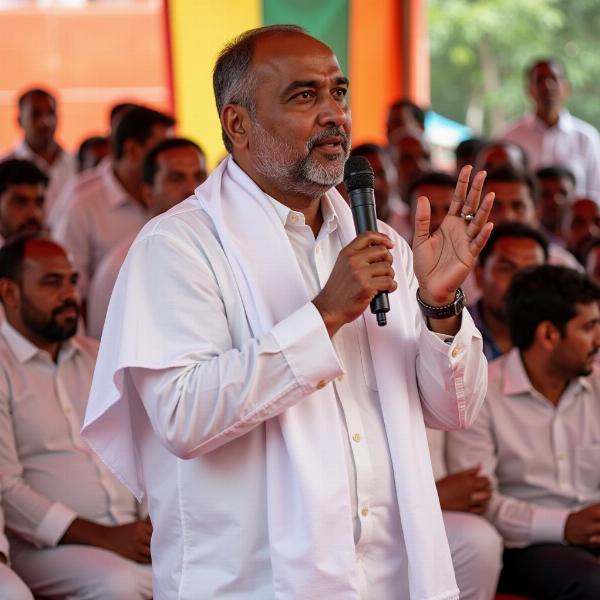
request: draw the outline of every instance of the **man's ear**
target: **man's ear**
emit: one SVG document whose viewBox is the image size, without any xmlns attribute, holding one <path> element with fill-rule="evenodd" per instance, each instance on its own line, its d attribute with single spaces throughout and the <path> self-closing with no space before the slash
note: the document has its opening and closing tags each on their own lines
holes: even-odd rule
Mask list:
<svg viewBox="0 0 600 600">
<path fill-rule="evenodd" d="M 0 278 L 0 298 L 6 309 L 7 308 L 15 308 L 20 302 L 20 290 L 17 283 L 7 278 Z"/>
<path fill-rule="evenodd" d="M 542 321 L 537 326 L 534 337 L 535 339 L 535 343 L 545 350 L 548 351 L 554 350 L 560 342 L 561 336 L 559 329 L 550 321 Z"/>
<path fill-rule="evenodd" d="M 248 147 L 248 135 L 250 119 L 247 109 L 237 104 L 228 104 L 223 107 L 220 120 L 224 131 L 229 138 L 232 144 L 235 148 L 242 149 Z"/>
</svg>

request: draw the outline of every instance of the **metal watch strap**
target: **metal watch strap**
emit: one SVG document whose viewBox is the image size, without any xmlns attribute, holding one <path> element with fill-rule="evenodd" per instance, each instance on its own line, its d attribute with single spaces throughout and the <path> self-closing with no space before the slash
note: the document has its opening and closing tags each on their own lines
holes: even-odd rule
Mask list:
<svg viewBox="0 0 600 600">
<path fill-rule="evenodd" d="M 465 296 L 461 288 L 458 288 L 453 302 L 446 305 L 437 307 L 426 304 L 421 298 L 418 289 L 417 290 L 416 296 L 419 307 L 422 313 L 425 317 L 437 319 L 444 319 L 459 315 L 463 309 L 465 304 Z"/>
</svg>

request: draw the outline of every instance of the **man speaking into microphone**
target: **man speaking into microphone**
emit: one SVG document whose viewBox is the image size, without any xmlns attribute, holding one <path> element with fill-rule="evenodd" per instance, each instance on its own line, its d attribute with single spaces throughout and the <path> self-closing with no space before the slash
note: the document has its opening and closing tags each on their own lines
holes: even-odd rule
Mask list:
<svg viewBox="0 0 600 600">
<path fill-rule="evenodd" d="M 460 287 L 490 233 L 489 215 L 493 197 L 480 198 L 484 174 L 476 175 L 468 192 L 469 168 L 462 171 L 451 208 L 439 230 L 429 235 L 429 201 L 419 199 L 413 252 L 392 230 L 380 223 L 380 231 L 356 235 L 350 210 L 334 187 L 341 181 L 350 146 L 349 83 L 330 48 L 295 26 L 272 26 L 246 32 L 223 49 L 214 68 L 214 91 L 228 156 L 191 198 L 146 225 L 133 244 L 116 283 L 107 316 L 84 429 L 87 441 L 138 496 L 147 495 L 154 529 L 151 548 L 155 598 L 252 600 L 458 599 L 428 453 L 424 425 L 453 430 L 472 423 L 484 398 L 487 374 L 481 338 L 464 306 Z M 382 291 L 389 292 L 388 325 L 380 328 L 367 306 Z"/>
</svg>

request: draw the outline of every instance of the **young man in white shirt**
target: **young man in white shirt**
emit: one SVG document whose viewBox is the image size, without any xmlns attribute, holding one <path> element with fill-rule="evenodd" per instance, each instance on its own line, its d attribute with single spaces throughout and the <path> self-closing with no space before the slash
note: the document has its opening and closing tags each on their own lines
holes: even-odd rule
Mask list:
<svg viewBox="0 0 600 600">
<path fill-rule="evenodd" d="M 596 128 L 590 124 L 571 115 L 564 106 L 570 90 L 564 69 L 558 60 L 551 58 L 537 61 L 527 69 L 526 76 L 528 91 L 534 106 L 533 113 L 525 116 L 508 126 L 501 137 L 519 144 L 525 149 L 532 170 L 555 165 L 565 165 L 575 174 L 577 195 L 588 195 L 600 203 L 600 136 Z"/>
<path fill-rule="evenodd" d="M 194 190 L 207 178 L 207 169 L 204 153 L 196 143 L 184 138 L 169 138 L 160 142 L 149 151 L 145 158 L 143 168 L 143 191 L 150 214 L 154 216 L 161 214 L 193 194 Z M 102 259 L 91 281 L 87 307 L 87 334 L 96 339 L 100 339 L 111 294 L 120 269 L 135 235 L 131 235 L 114 248 Z"/>
<path fill-rule="evenodd" d="M 497 527 L 505 541 L 504 565 L 499 587 L 501 591 L 534 597 L 587 600 L 600 597 L 600 566 L 598 562 L 600 543 L 600 374 L 594 363 L 600 344 L 600 287 L 585 275 L 565 267 L 544 265 L 530 268 L 516 275 L 506 295 L 506 312 L 514 349 L 490 364 L 488 395 L 478 419 L 467 431 L 449 433 L 449 467 L 453 470 L 480 463 L 483 473 L 492 480 L 494 491 L 485 515 Z"/>
<path fill-rule="evenodd" d="M 150 217 L 142 190 L 142 164 L 145 155 L 150 148 L 170 134 L 174 121 L 170 116 L 143 106 L 136 106 L 123 113 L 118 122 L 114 136 L 114 159 L 112 164 L 99 167 L 98 176 L 87 179 L 85 183 L 75 189 L 77 195 L 70 199 L 68 209 L 56 217 L 53 227 L 53 235 L 72 255 L 75 267 L 80 274 L 79 290 L 85 300 L 90 279 L 102 258 L 126 237 L 137 233 Z"/>
<path fill-rule="evenodd" d="M 7 530 L 11 541 L 12 566 L 37 596 L 49 597 L 89 598 L 107 600 L 139 600 L 152 598 L 149 544 L 152 528 L 148 519 L 140 519 L 135 499 L 102 464 L 82 439 L 80 433 L 97 352 L 97 342 L 76 335 L 80 306 L 76 289 L 77 275 L 63 248 L 48 239 L 28 236 L 17 239 L 0 248 L 0 297 L 6 313 L 6 320 L 0 327 L 0 474 Z"/>
<path fill-rule="evenodd" d="M 45 89 L 35 88 L 24 92 L 18 99 L 18 123 L 24 134 L 24 140 L 4 158 L 18 158 L 32 161 L 43 171 L 48 175 L 50 181 L 47 192 L 47 210 L 50 210 L 65 187 L 76 174 L 76 162 L 73 156 L 66 152 L 55 139 L 58 120 L 56 98 Z"/>
</svg>

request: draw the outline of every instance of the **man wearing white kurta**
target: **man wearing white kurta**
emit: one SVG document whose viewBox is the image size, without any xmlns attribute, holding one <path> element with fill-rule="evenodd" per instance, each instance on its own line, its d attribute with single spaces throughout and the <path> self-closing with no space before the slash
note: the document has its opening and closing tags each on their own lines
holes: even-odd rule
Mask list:
<svg viewBox="0 0 600 600">
<path fill-rule="evenodd" d="M 424 197 L 418 206 L 414 252 L 389 228 L 355 237 L 349 208 L 332 187 L 340 181 L 349 149 L 350 115 L 346 99 L 348 83 L 330 49 L 295 27 L 279 27 L 250 31 L 224 50 L 214 71 L 215 92 L 226 145 L 231 154 L 190 198 L 145 226 L 132 246 L 118 278 L 108 312 L 84 428 L 86 440 L 137 495 L 147 494 L 153 523 L 152 558 L 156 598 L 297 599 L 458 599 L 428 453 L 424 422 L 439 428 L 461 428 L 473 421 L 484 397 L 487 378 L 480 337 L 468 314 L 424 320 L 415 298 L 418 287 L 424 309 L 436 315 L 461 297 L 457 289 L 489 235 L 488 216 L 493 197 L 479 198 L 484 177 L 477 175 L 467 198 L 468 167 L 462 173 L 448 217 L 436 233 L 428 235 L 429 205 Z M 383 329 L 366 309 L 376 292 L 391 291 L 389 324 Z"/>
</svg>

